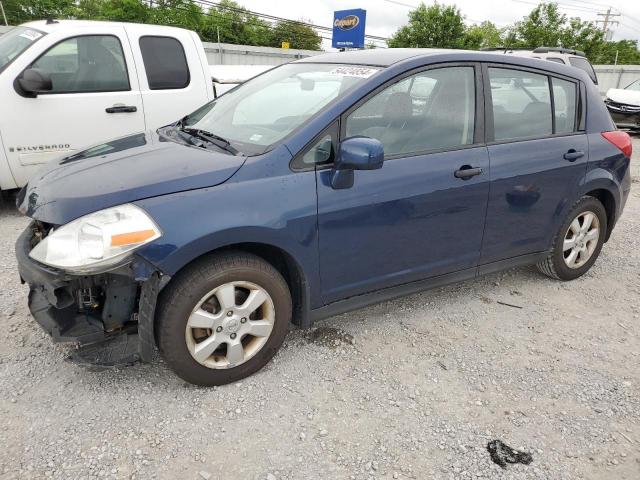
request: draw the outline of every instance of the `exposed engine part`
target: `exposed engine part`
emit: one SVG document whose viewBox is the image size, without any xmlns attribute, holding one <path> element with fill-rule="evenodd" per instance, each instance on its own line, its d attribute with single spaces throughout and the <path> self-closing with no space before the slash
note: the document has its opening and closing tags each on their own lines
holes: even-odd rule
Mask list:
<svg viewBox="0 0 640 480">
<path fill-rule="evenodd" d="M 79 310 L 83 311 L 90 309 L 95 309 L 99 307 L 99 303 L 96 296 L 93 288 L 85 288 L 77 290 L 78 306 Z"/>
</svg>

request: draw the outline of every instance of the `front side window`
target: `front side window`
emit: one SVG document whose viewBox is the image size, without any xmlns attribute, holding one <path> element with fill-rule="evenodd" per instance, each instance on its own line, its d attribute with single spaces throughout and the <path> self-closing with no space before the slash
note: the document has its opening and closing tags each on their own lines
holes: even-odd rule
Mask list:
<svg viewBox="0 0 640 480">
<path fill-rule="evenodd" d="M 38 59 L 31 67 L 43 70 L 50 76 L 52 81 L 52 90 L 48 93 L 73 93 L 122 91 L 130 89 L 125 59 L 121 44 L 117 37 L 109 35 L 89 35 L 67 39 L 53 46 Z"/>
<path fill-rule="evenodd" d="M 45 35 L 43 32 L 31 28 L 17 27 L 0 36 L 0 72 L 28 48 L 39 39 Z"/>
<path fill-rule="evenodd" d="M 381 91 L 347 116 L 346 123 L 346 137 L 363 136 L 377 139 L 383 144 L 385 156 L 389 156 L 458 147 L 473 144 L 475 111 L 475 76 L 473 67 L 447 67 L 424 71 L 406 78 Z"/>
<path fill-rule="evenodd" d="M 580 69 L 586 72 L 589 76 L 593 82 L 597 84 L 597 79 L 596 74 L 592 66 L 589 61 L 585 58 L 581 57 L 569 57 L 569 61 L 571 65 Z"/>
<path fill-rule="evenodd" d="M 263 153 L 271 146 L 308 121 L 322 109 L 342 97 L 357 85 L 362 83 L 377 72 L 378 68 L 365 66 L 361 67 L 332 64 L 292 63 L 275 68 L 236 87 L 187 117 L 182 123 L 183 128 L 197 129 L 212 133 L 227 140 L 238 150 L 246 154 L 253 155 Z"/>
<path fill-rule="evenodd" d="M 547 76 L 521 71 L 502 68 L 489 68 L 489 75 L 493 108 L 494 126 L 494 140 L 504 140 L 544 136 L 552 134 L 552 117 L 549 82 Z"/>
<path fill-rule="evenodd" d="M 190 82 L 190 75 L 184 50 L 181 43 L 177 39 L 169 37 L 165 37 L 146 36 L 140 38 L 139 42 L 150 90 L 175 89 L 181 89 L 187 87 Z"/>
</svg>

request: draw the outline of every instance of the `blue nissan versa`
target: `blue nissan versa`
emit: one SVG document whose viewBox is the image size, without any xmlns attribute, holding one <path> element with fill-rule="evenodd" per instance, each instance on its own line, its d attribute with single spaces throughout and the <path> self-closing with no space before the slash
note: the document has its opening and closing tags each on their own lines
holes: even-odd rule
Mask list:
<svg viewBox="0 0 640 480">
<path fill-rule="evenodd" d="M 592 266 L 619 219 L 629 193 L 631 144 L 628 135 L 616 129 L 591 79 L 581 70 L 546 61 L 478 52 L 406 49 L 389 49 L 325 54 L 280 66 L 240 86 L 170 126 L 112 141 L 55 162 L 30 181 L 17 198 L 20 211 L 34 220 L 15 245 L 21 278 L 30 285 L 29 306 L 34 318 L 56 341 L 77 342 L 91 353 L 86 357 L 106 364 L 150 358 L 156 344 L 173 370 L 182 378 L 198 385 L 218 385 L 241 379 L 263 367 L 280 347 L 292 321 L 305 328 L 322 318 L 417 291 L 519 265 L 536 264 L 543 273 L 561 281 L 580 277 Z"/>
</svg>

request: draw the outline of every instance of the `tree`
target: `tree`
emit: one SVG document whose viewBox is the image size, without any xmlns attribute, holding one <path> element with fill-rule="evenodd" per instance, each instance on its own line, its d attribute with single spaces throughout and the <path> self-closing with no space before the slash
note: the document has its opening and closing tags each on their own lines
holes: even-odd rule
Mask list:
<svg viewBox="0 0 640 480">
<path fill-rule="evenodd" d="M 617 60 L 617 64 L 631 64 L 635 65 L 640 64 L 640 51 L 638 48 L 638 42 L 635 40 L 622 40 L 614 42 L 604 42 L 600 47 L 598 51 L 591 59 L 594 64 L 614 64 Z"/>
<path fill-rule="evenodd" d="M 566 15 L 561 14 L 556 3 L 542 3 L 533 9 L 522 21 L 515 24 L 513 31 L 515 35 L 515 46 L 527 48 L 533 48 L 541 46 L 574 48 L 585 52 L 588 57 L 594 57 L 604 43 L 604 33 L 591 22 L 585 22 L 577 18 L 568 19 Z"/>
<path fill-rule="evenodd" d="M 68 18 L 73 16 L 76 10 L 76 5 L 74 0 L 30 0 L 27 2 L 20 0 L 2 0 L 9 25 L 16 25 L 33 20 L 40 20 L 50 18 Z"/>
<path fill-rule="evenodd" d="M 199 5 L 189 0 L 157 0 L 152 3 L 153 7 L 148 10 L 149 14 L 148 22 L 154 24 L 176 26 L 196 31 L 200 29 L 203 22 L 203 12 Z M 128 0 L 135 3 L 138 0 Z"/>
<path fill-rule="evenodd" d="M 503 45 L 503 31 L 497 28 L 496 25 L 489 21 L 485 21 L 480 24 L 471 26 L 466 29 L 463 40 L 463 48 L 467 49 L 476 50 L 483 48 L 489 48 L 501 46 Z"/>
<path fill-rule="evenodd" d="M 465 26 L 459 9 L 454 6 L 448 6 L 435 3 L 428 7 L 422 2 L 417 8 L 409 13 L 409 23 L 398 30 L 388 42 L 389 47 L 423 47 L 446 48 L 460 48 L 464 43 Z"/>
<path fill-rule="evenodd" d="M 602 46 L 604 42 L 604 33 L 591 22 L 584 22 L 577 18 L 571 18 L 569 23 L 561 32 L 560 41 L 560 45 L 566 48 L 573 48 L 584 51 L 588 58 L 594 57 Z"/>
<path fill-rule="evenodd" d="M 268 34 L 269 27 L 267 23 L 263 21 L 235 2 L 230 0 L 222 0 L 217 6 L 210 9 L 206 12 L 204 20 L 198 32 L 204 40 L 213 41 L 218 41 L 218 35 L 221 42 L 225 43 L 259 45 L 267 45 L 269 41 Z"/>
<path fill-rule="evenodd" d="M 276 47 L 281 47 L 283 41 L 289 42 L 290 48 L 313 50 L 321 50 L 322 38 L 318 35 L 314 29 L 303 23 L 289 20 L 280 20 L 273 28 L 269 34 L 270 39 L 269 46 Z"/>
<path fill-rule="evenodd" d="M 150 8 L 144 3 L 139 0 L 79 0 L 78 5 L 77 18 L 96 20 L 117 21 L 139 23 L 148 23 L 150 20 Z"/>
<path fill-rule="evenodd" d="M 516 23 L 514 30 L 517 40 L 522 46 L 534 48 L 540 46 L 547 46 L 554 47 L 561 46 L 562 33 L 565 27 L 567 17 L 559 11 L 558 5 L 554 3 L 542 3 L 536 7 L 521 21 Z"/>
</svg>

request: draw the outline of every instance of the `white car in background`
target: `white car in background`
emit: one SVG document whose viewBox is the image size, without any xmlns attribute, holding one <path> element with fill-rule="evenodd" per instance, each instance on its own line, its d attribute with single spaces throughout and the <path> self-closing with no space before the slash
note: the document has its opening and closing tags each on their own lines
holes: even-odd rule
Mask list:
<svg viewBox="0 0 640 480">
<path fill-rule="evenodd" d="M 640 78 L 625 87 L 624 89 L 609 89 L 606 94 L 605 103 L 614 121 L 619 128 L 640 129 Z"/>
</svg>

